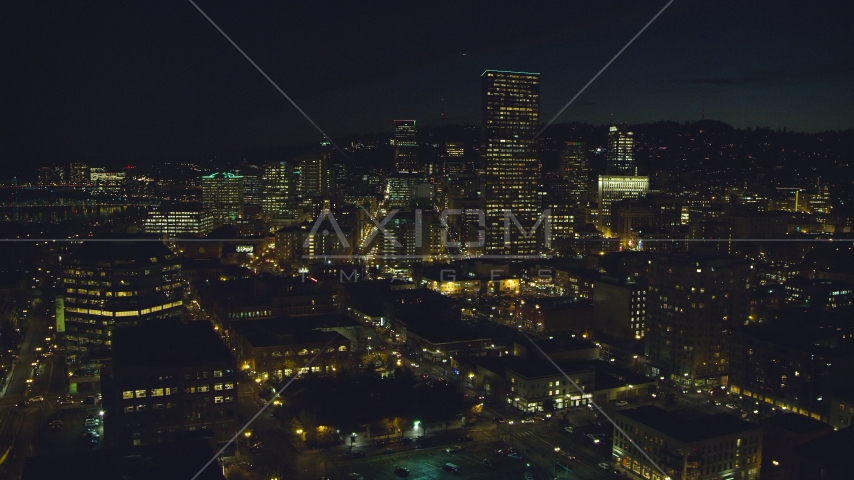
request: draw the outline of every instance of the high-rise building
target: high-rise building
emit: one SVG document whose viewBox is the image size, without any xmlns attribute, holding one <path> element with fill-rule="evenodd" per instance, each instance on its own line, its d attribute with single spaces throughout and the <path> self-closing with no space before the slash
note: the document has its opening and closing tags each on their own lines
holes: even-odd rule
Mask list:
<svg viewBox="0 0 854 480">
<path fill-rule="evenodd" d="M 446 158 L 462 158 L 465 154 L 465 142 L 446 142 L 445 146 L 446 150 Z"/>
<path fill-rule="evenodd" d="M 285 161 L 279 162 L 272 162 L 265 165 L 262 181 L 262 207 L 265 216 L 269 218 L 277 217 L 281 213 L 288 210 L 293 204 L 293 167 Z"/>
<path fill-rule="evenodd" d="M 729 368 L 729 353 L 724 343 L 725 330 L 745 324 L 748 318 L 751 267 L 745 262 L 731 257 L 672 256 L 652 261 L 648 276 L 646 353 L 648 374 L 654 377 L 666 377 L 669 381 L 688 387 L 723 384 Z"/>
<path fill-rule="evenodd" d="M 416 139 L 416 120 L 394 120 L 395 127 L 393 143 L 395 150 L 395 168 L 397 172 L 408 173 L 418 172 L 420 170 L 418 162 L 418 147 Z"/>
<path fill-rule="evenodd" d="M 299 176 L 297 184 L 297 193 L 303 198 L 311 196 L 324 195 L 328 195 L 332 189 L 332 178 L 328 166 L 326 156 L 318 154 L 305 156 L 300 158 L 299 167 Z"/>
<path fill-rule="evenodd" d="M 649 191 L 649 177 L 643 176 L 604 175 L 599 177 L 598 186 L 598 200 L 599 210 L 598 219 L 600 227 L 612 228 L 612 207 L 613 203 L 626 199 L 637 198 L 645 194 Z"/>
<path fill-rule="evenodd" d="M 566 146 L 561 153 L 560 162 L 560 176 L 562 180 L 568 184 L 568 193 L 572 199 L 578 202 L 585 197 L 588 188 L 589 166 L 584 142 L 566 142 Z"/>
<path fill-rule="evenodd" d="M 73 185 L 85 185 L 89 183 L 90 179 L 89 169 L 88 165 L 81 163 L 71 163 L 69 166 L 69 182 Z"/>
<path fill-rule="evenodd" d="M 637 175 L 637 169 L 635 163 L 635 144 L 633 132 L 629 131 L 625 125 L 611 126 L 609 130 L 608 139 L 607 164 L 607 174 L 612 175 L 622 175 L 633 176 Z"/>
<path fill-rule="evenodd" d="M 538 191 L 540 167 L 535 146 L 531 143 L 539 125 L 539 73 L 530 73 L 487 70 L 482 75 L 482 103 L 484 143 L 486 147 L 483 207 L 486 217 L 486 254 L 537 254 L 536 235 L 532 234 L 533 228 L 540 216 Z M 507 223 L 504 218 L 511 214 L 526 232 L 521 233 L 512 219 Z M 508 237 L 505 241 L 505 223 L 509 224 Z"/>
<path fill-rule="evenodd" d="M 239 169 L 235 172 L 243 178 L 243 197 L 244 213 L 248 213 L 245 208 L 252 205 L 257 206 L 262 205 L 263 189 L 263 170 L 254 166 Z"/>
<path fill-rule="evenodd" d="M 148 210 L 144 225 L 145 232 L 163 235 L 170 238 L 180 235 L 205 235 L 213 229 L 213 219 L 210 211 L 204 208 L 198 203 L 165 205 L 153 207 Z"/>
<path fill-rule="evenodd" d="M 39 184 L 43 186 L 52 186 L 63 185 L 65 182 L 65 171 L 63 167 L 59 166 L 45 166 L 39 168 L 38 179 Z"/>
<path fill-rule="evenodd" d="M 202 177 L 202 193 L 203 207 L 211 210 L 215 226 L 234 223 L 242 216 L 244 191 L 243 177 L 227 172 L 218 172 Z"/>
<path fill-rule="evenodd" d="M 63 309 L 57 309 L 57 332 L 65 335 L 66 347 L 69 355 L 81 355 L 86 351 L 111 347 L 113 329 L 125 325 L 131 325 L 157 318 L 181 318 L 183 314 L 181 271 L 180 259 L 163 244 L 158 242 L 86 242 L 64 260 L 62 269 Z"/>
</svg>

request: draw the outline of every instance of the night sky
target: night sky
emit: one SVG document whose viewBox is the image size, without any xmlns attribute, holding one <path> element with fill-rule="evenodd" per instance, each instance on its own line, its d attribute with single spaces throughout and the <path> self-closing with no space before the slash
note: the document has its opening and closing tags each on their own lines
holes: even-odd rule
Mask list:
<svg viewBox="0 0 854 480">
<path fill-rule="evenodd" d="M 199 156 L 316 141 L 318 133 L 187 1 L 113 2 L 16 2 L 5 5 L 0 18 L 2 45 L 2 116 L 0 154 L 3 164 L 146 162 L 179 156 Z M 465 2 L 229 2 L 198 0 L 198 5 L 332 137 L 390 130 L 394 118 L 416 118 L 421 125 L 438 124 L 442 97 L 447 123 L 479 123 L 479 76 L 485 68 L 541 72 L 541 118 L 548 121 L 667 1 Z M 757 125 L 807 131 L 854 128 L 854 45 L 850 26 L 854 4 L 841 1 L 714 1 L 677 0 L 558 120 L 601 124 L 618 121 L 696 120 L 704 107 L 705 116 L 741 127 Z"/>
</svg>

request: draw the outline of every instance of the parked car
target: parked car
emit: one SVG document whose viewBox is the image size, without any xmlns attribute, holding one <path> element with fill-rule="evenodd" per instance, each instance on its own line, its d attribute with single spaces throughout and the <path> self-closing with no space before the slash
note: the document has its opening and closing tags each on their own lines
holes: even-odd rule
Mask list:
<svg viewBox="0 0 854 480">
<path fill-rule="evenodd" d="M 570 426 L 568 426 L 563 429 L 566 431 L 566 432 L 571 434 L 574 433 L 574 427 Z"/>
<path fill-rule="evenodd" d="M 533 423 L 536 421 L 532 418 L 528 418 L 521 420 L 521 423 Z"/>
<path fill-rule="evenodd" d="M 507 457 L 508 458 L 516 460 L 522 460 L 523 457 L 519 454 L 515 452 L 508 454 Z"/>
<path fill-rule="evenodd" d="M 628 402 L 626 401 L 619 401 L 614 404 L 618 407 L 628 406 Z"/>
<path fill-rule="evenodd" d="M 610 471 L 611 470 L 611 466 L 606 462 L 602 462 L 598 464 L 598 466 L 599 468 L 606 471 Z"/>
<path fill-rule="evenodd" d="M 395 474 L 401 477 L 405 477 L 409 476 L 410 472 L 409 469 L 402 467 L 397 467 L 394 471 Z"/>
<path fill-rule="evenodd" d="M 462 447 L 458 445 L 454 445 L 456 446 L 446 448 L 446 452 L 449 453 L 456 453 L 460 452 L 464 450 L 463 447 Z"/>
<path fill-rule="evenodd" d="M 348 476 L 349 479 L 354 480 L 364 480 L 364 478 L 361 474 L 357 473 L 350 473 Z"/>
<path fill-rule="evenodd" d="M 401 437 L 400 442 L 402 444 L 410 444 L 412 441 L 412 439 L 408 437 Z"/>
</svg>

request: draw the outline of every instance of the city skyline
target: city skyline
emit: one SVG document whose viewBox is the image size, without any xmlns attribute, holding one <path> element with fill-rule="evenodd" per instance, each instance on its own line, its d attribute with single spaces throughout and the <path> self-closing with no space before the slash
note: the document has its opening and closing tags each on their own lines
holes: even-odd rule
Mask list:
<svg viewBox="0 0 854 480">
<path fill-rule="evenodd" d="M 14 4 L 4 16 L 5 123 L 0 129 L 0 392 L 0 478 L 13 480 L 106 479 L 244 480 L 401 478 L 458 479 L 807 480 L 851 477 L 848 457 L 854 439 L 854 181 L 850 27 L 854 4 L 783 2 L 601 1 L 597 2 L 325 3 L 236 4 L 219 0 L 190 0 L 173 4 Z"/>
<path fill-rule="evenodd" d="M 210 155 L 316 141 L 315 132 L 188 4 L 162 12 L 129 10 L 118 5 L 71 12 L 20 6 L 13 16 L 20 28 L 32 22 L 55 22 L 47 43 L 34 41 L 8 59 L 14 72 L 4 142 L 8 158 L 75 161 L 119 159 L 153 161 L 158 157 Z M 447 122 L 478 124 L 477 84 L 469 79 L 488 68 L 542 72 L 543 118 L 550 118 L 660 6 L 616 4 L 605 6 L 574 6 L 565 10 L 545 3 L 530 7 L 545 14 L 531 21 L 544 22 L 530 35 L 498 32 L 495 39 L 466 23 L 481 16 L 502 25 L 511 19 L 499 9 L 483 10 L 473 5 L 444 13 L 414 6 L 385 11 L 374 6 L 352 12 L 361 22 L 350 24 L 337 21 L 328 27 L 352 33 L 356 41 L 346 46 L 326 41 L 296 50 L 290 47 L 304 27 L 292 23 L 318 13 L 306 6 L 288 14 L 276 8 L 207 6 L 210 15 L 333 137 L 387 130 L 389 118 L 416 118 L 424 126 L 439 124 L 442 111 Z M 770 12 L 755 6 L 729 5 L 727 29 L 715 30 L 725 10 L 676 2 L 557 121 L 581 121 L 595 124 L 638 123 L 667 119 L 680 121 L 711 117 L 741 127 L 765 126 L 803 131 L 852 128 L 847 111 L 852 96 L 844 81 L 850 70 L 850 50 L 830 25 L 841 20 L 850 6 L 822 4 L 803 13 L 787 2 Z M 385 16 L 402 14 L 425 17 L 412 34 L 407 55 L 382 43 L 386 32 Z M 426 39 L 418 34 L 431 23 L 461 34 L 459 39 Z M 339 58 L 344 71 L 318 61 L 343 48 L 351 56 Z M 45 103 L 53 114 L 34 118 L 29 105 Z M 88 24 L 99 15 L 111 15 L 112 23 Z M 119 28 L 127 29 L 107 43 L 102 36 Z M 293 28 L 263 29 L 276 20 Z M 261 24 L 251 34 L 239 21 Z M 384 54 L 391 60 L 379 62 L 369 52 Z M 28 39 L 28 34 L 15 27 L 9 32 Z M 58 22 L 66 17 L 78 19 L 74 24 Z"/>
</svg>

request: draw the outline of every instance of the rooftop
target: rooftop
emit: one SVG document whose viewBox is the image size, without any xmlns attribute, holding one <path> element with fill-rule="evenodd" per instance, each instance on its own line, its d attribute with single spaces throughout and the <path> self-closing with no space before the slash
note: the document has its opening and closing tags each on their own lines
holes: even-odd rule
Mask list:
<svg viewBox="0 0 854 480">
<path fill-rule="evenodd" d="M 688 410 L 669 411 L 657 406 L 645 406 L 636 408 L 621 410 L 617 412 L 617 416 L 622 416 L 635 421 L 684 443 L 690 443 L 760 429 L 760 426 L 736 418 L 726 413 L 698 416 L 696 411 Z"/>
<path fill-rule="evenodd" d="M 177 319 L 148 320 L 139 325 L 116 328 L 113 333 L 112 349 L 113 353 L 113 365 L 115 369 L 130 368 L 157 368 L 234 361 L 232 354 L 215 332 L 208 321 L 193 321 L 185 323 Z"/>
</svg>

